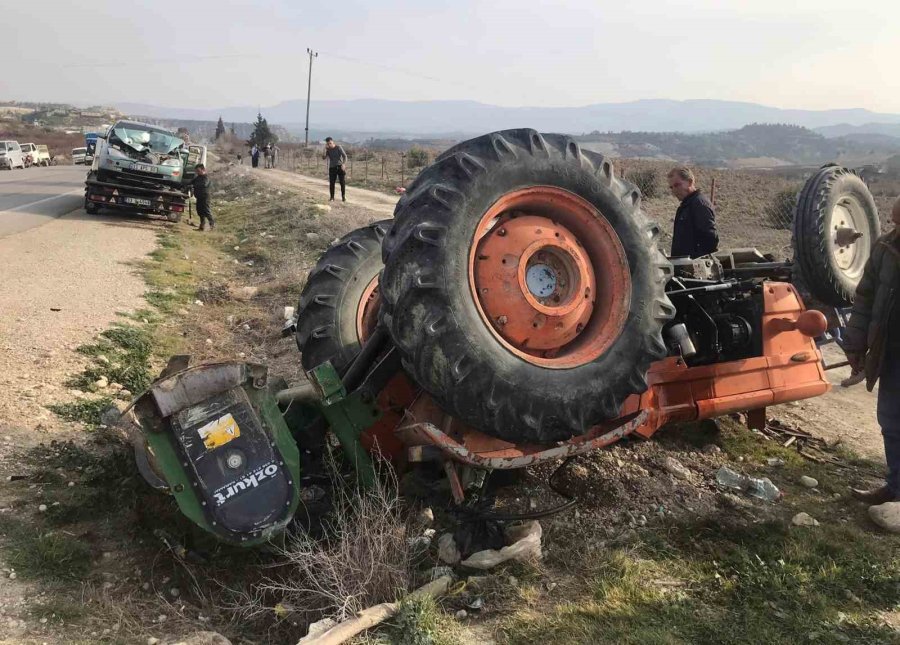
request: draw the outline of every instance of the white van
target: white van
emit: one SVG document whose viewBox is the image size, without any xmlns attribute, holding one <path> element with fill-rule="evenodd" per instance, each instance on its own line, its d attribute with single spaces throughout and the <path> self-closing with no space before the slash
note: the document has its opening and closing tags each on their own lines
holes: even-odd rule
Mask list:
<svg viewBox="0 0 900 645">
<path fill-rule="evenodd" d="M 12 169 L 17 167 L 21 168 L 25 168 L 25 163 L 21 148 L 17 141 L 0 141 L 0 168 Z"/>
<path fill-rule="evenodd" d="M 72 163 L 75 165 L 82 165 L 87 163 L 86 156 L 88 150 L 84 147 L 72 149 Z"/>
</svg>

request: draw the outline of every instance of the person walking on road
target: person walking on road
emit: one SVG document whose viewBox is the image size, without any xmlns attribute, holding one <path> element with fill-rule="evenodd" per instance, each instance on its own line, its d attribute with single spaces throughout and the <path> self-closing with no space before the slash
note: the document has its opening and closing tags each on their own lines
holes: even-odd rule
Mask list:
<svg viewBox="0 0 900 645">
<path fill-rule="evenodd" d="M 258 167 L 259 157 L 259 150 L 258 145 L 254 144 L 251 149 L 250 153 L 251 157 L 251 165 L 254 169 Z"/>
<path fill-rule="evenodd" d="M 710 200 L 697 189 L 693 173 L 688 167 L 679 167 L 671 169 L 667 175 L 668 183 L 671 193 L 681 201 L 675 216 L 670 257 L 688 256 L 694 259 L 717 251 L 719 241 L 714 208 Z"/>
<path fill-rule="evenodd" d="M 207 221 L 209 230 L 215 228 L 215 222 L 210 209 L 209 202 L 209 181 L 205 165 L 201 164 L 197 164 L 196 169 L 196 175 L 191 182 L 192 189 L 197 205 L 197 210 L 200 220 L 200 224 L 198 230 L 202 231 L 207 230 Z"/>
<path fill-rule="evenodd" d="M 851 490 L 854 497 L 875 507 L 888 502 L 900 502 L 900 198 L 893 204 L 892 215 L 894 229 L 876 241 L 857 287 L 850 320 L 844 332 L 843 348 L 854 374 L 864 372 L 868 390 L 872 391 L 877 381 L 879 385 L 877 400 L 877 419 L 881 428 L 887 465 L 887 476 L 884 484 L 872 490 Z M 894 527 L 885 527 L 900 532 L 900 522 Z"/>
<path fill-rule="evenodd" d="M 325 148 L 322 159 L 328 159 L 329 179 L 330 201 L 334 201 L 335 193 L 335 183 L 339 178 L 341 190 L 342 201 L 346 202 L 346 192 L 345 173 L 344 166 L 347 160 L 347 156 L 343 148 L 335 143 L 332 137 L 325 138 Z"/>
</svg>

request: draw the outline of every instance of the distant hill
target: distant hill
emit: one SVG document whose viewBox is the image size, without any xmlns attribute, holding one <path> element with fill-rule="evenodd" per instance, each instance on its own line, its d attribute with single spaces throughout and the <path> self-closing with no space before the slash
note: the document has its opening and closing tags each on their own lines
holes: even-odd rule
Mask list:
<svg viewBox="0 0 900 645">
<path fill-rule="evenodd" d="M 593 133 L 576 137 L 587 146 L 607 146 L 607 150 L 618 157 L 648 157 L 676 159 L 696 164 L 716 166 L 727 165 L 742 159 L 754 160 L 767 159 L 767 165 L 794 164 L 817 164 L 829 161 L 846 160 L 856 164 L 877 159 L 881 160 L 900 151 L 900 139 L 881 137 L 859 141 L 851 137 L 828 138 L 807 128 L 784 124 L 751 124 L 732 131 L 697 134 L 670 132 L 647 132 Z"/>
<path fill-rule="evenodd" d="M 891 124 L 900 129 L 900 114 L 881 114 L 862 109 L 824 110 L 820 111 L 784 109 L 746 102 L 707 100 L 674 101 L 649 99 L 623 103 L 605 103 L 576 107 L 502 107 L 471 101 L 431 101 L 411 102 L 367 99 L 338 101 L 312 101 L 310 123 L 315 130 L 353 133 L 360 138 L 371 136 L 425 136 L 455 138 L 511 127 L 532 127 L 540 130 L 571 133 L 632 131 L 653 132 L 706 132 L 738 129 L 749 123 L 785 123 L 813 128 L 846 124 L 853 126 L 875 123 Z M 220 116 L 227 122 L 251 122 L 256 118 L 257 106 L 227 107 L 207 110 L 128 103 L 119 103 L 115 106 L 123 112 L 157 117 L 214 121 Z M 261 109 L 270 123 L 282 125 L 295 133 L 302 133 L 306 107 L 305 100 L 291 100 Z"/>
<path fill-rule="evenodd" d="M 900 124 L 896 123 L 865 123 L 861 125 L 854 125 L 846 123 L 841 123 L 836 125 L 824 126 L 814 129 L 819 133 L 829 138 L 850 136 L 857 137 L 864 135 L 875 135 L 900 138 Z"/>
</svg>

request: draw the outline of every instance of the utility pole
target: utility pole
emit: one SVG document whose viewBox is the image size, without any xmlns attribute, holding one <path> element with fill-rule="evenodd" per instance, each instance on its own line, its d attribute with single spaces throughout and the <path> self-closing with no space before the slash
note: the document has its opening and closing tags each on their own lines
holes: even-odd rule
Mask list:
<svg viewBox="0 0 900 645">
<path fill-rule="evenodd" d="M 309 111 L 310 105 L 311 83 L 311 79 L 313 59 L 318 57 L 318 53 L 313 51 L 309 48 L 307 48 L 309 59 L 308 91 L 307 102 L 305 136 L 305 146 L 308 147 L 309 137 Z"/>
</svg>

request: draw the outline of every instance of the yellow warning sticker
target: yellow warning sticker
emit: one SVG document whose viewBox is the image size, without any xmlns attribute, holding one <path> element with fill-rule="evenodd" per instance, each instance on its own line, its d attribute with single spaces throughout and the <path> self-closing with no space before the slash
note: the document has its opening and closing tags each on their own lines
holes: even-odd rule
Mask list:
<svg viewBox="0 0 900 645">
<path fill-rule="evenodd" d="M 208 450 L 214 449 L 226 444 L 241 435 L 239 427 L 231 413 L 228 414 L 206 424 L 198 429 L 198 433 L 204 444 Z"/>
</svg>

